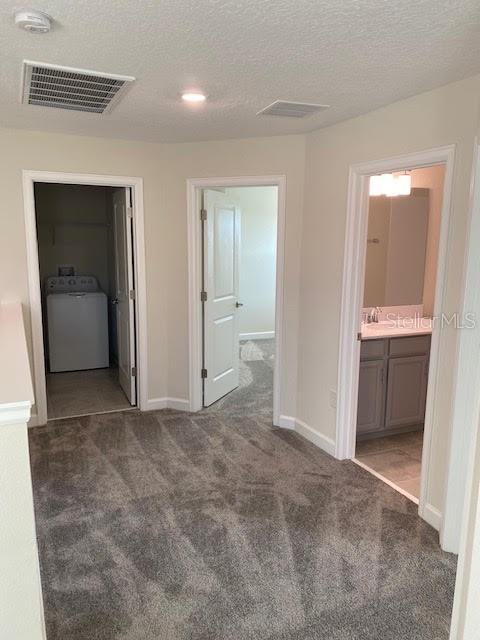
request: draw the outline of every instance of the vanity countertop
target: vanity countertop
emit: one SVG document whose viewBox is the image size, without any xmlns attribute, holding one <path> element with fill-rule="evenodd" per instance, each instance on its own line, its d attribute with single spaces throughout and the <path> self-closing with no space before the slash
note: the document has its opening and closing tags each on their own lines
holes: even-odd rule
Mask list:
<svg viewBox="0 0 480 640">
<path fill-rule="evenodd" d="M 399 321 L 394 322 L 390 321 L 381 321 L 377 323 L 363 323 L 361 331 L 362 340 L 382 339 L 396 337 L 402 337 L 422 335 L 430 335 L 432 332 L 432 318 L 420 318 L 405 318 Z"/>
</svg>

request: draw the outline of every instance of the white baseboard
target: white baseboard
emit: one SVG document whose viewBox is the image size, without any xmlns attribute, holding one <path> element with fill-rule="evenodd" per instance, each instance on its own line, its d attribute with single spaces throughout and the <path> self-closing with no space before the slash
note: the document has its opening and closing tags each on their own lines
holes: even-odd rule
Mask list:
<svg viewBox="0 0 480 640">
<path fill-rule="evenodd" d="M 188 400 L 184 399 L 176 398 L 165 397 L 163 398 L 155 398 L 147 400 L 146 411 L 158 410 L 167 409 L 173 409 L 181 411 L 190 411 L 190 404 Z"/>
<path fill-rule="evenodd" d="M 327 453 L 335 458 L 335 444 L 334 440 L 318 432 L 304 422 L 296 418 L 290 416 L 280 415 L 277 427 L 278 426 L 285 429 L 294 430 L 302 436 Z"/>
<path fill-rule="evenodd" d="M 325 452 L 334 457 L 335 455 L 335 444 L 334 440 L 318 432 L 304 422 L 296 418 L 295 423 L 295 429 L 298 433 L 317 446 Z"/>
<path fill-rule="evenodd" d="M 145 411 L 149 411 L 165 409 L 171 409 L 188 412 L 190 411 L 190 403 L 187 399 L 164 397 L 166 398 L 156 398 L 147 400 Z M 32 413 L 32 414 L 28 423 L 28 428 L 32 428 L 38 426 L 42 426 L 39 423 L 37 414 Z M 102 414 L 106 412 L 98 412 Z"/>
<path fill-rule="evenodd" d="M 267 339 L 271 339 L 275 338 L 275 331 L 267 331 L 263 332 L 243 333 L 239 333 L 239 340 L 252 340 Z"/>
<path fill-rule="evenodd" d="M 286 429 L 295 430 L 295 418 L 290 416 L 280 415 L 279 417 L 278 424 L 274 426 L 277 426 Z"/>
<path fill-rule="evenodd" d="M 189 400 L 185 399 L 177 398 L 167 398 L 167 409 L 174 409 L 179 411 L 183 411 L 190 412 L 190 405 Z"/>
<path fill-rule="evenodd" d="M 36 413 L 32 413 L 30 418 L 27 424 L 28 428 L 31 428 L 39 426 L 43 426 L 44 425 L 40 425 L 39 422 L 38 416 Z"/>
<path fill-rule="evenodd" d="M 440 531 L 442 520 L 442 513 L 436 508 L 432 504 L 426 503 L 421 511 L 420 516 L 429 524 L 438 531 Z"/>
</svg>

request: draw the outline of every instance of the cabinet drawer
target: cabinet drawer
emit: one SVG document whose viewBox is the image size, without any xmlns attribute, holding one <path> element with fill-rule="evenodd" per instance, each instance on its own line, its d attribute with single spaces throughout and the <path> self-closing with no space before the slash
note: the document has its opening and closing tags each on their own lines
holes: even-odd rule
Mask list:
<svg viewBox="0 0 480 640">
<path fill-rule="evenodd" d="M 389 356 L 395 356 L 420 355 L 428 354 L 430 349 L 430 335 L 421 335 L 419 336 L 403 337 L 390 339 Z"/>
<path fill-rule="evenodd" d="M 360 360 L 369 360 L 382 358 L 386 355 L 387 349 L 387 340 L 383 339 L 376 339 L 372 340 L 368 340 L 362 341 L 361 345 Z"/>
</svg>

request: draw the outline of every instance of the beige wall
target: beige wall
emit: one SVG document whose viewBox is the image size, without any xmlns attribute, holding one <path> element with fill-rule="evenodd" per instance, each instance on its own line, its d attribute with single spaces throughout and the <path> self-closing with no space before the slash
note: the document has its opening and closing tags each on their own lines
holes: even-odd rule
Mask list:
<svg viewBox="0 0 480 640">
<path fill-rule="evenodd" d="M 329 405 L 329 389 L 336 389 L 339 325 L 348 171 L 350 164 L 455 143 L 456 155 L 450 247 L 447 268 L 445 311 L 456 311 L 461 291 L 470 176 L 479 102 L 479 77 L 475 77 L 402 101 L 363 116 L 308 135 L 305 154 L 305 136 L 295 136 L 165 145 L 10 130 L 0 130 L 2 194 L 0 248 L 0 299 L 28 301 L 21 170 L 27 169 L 139 176 L 144 179 L 147 286 L 149 398 L 169 397 L 186 398 L 188 393 L 187 238 L 186 213 L 186 178 L 199 177 L 275 174 L 287 175 L 284 320 L 285 328 L 282 413 L 300 418 L 317 432 L 335 439 L 335 412 Z M 439 403 L 436 409 L 431 472 L 427 499 L 441 509 L 452 399 L 451 389 L 456 355 L 456 335 L 454 329 L 446 329 L 441 338 Z M 300 364 L 297 385 L 297 343 Z"/>
<path fill-rule="evenodd" d="M 425 263 L 425 272 L 423 297 L 424 315 L 427 316 L 433 315 L 438 257 L 438 251 L 440 236 L 441 214 L 443 199 L 443 194 L 445 171 L 445 165 L 439 165 L 431 167 L 418 169 L 411 172 L 412 180 L 412 187 L 429 188 L 429 211 L 428 232 Z"/>
<path fill-rule="evenodd" d="M 368 227 L 365 272 L 365 279 L 363 303 L 364 307 L 385 306 L 385 294 L 389 238 L 391 202 L 391 198 L 384 196 L 369 197 Z M 379 242 L 371 242 L 376 239 Z"/>
<path fill-rule="evenodd" d="M 21 300 L 28 305 L 28 293 L 22 183 L 22 169 L 91 173 L 142 177 L 144 181 L 147 295 L 149 399 L 167 397 L 188 398 L 187 232 L 186 217 L 186 179 L 196 177 L 277 174 L 285 174 L 287 178 L 285 309 L 285 367 L 283 412 L 295 416 L 297 322 L 298 306 L 299 254 L 303 200 L 305 136 L 290 136 L 202 143 L 165 145 L 72 136 L 4 129 L 0 131 L 0 170 L 2 191 L 0 249 L 0 300 Z"/>
<path fill-rule="evenodd" d="M 73 264 L 76 274 L 87 274 L 96 276 L 103 290 L 109 292 L 108 237 L 113 235 L 107 227 L 109 221 L 107 217 L 107 197 L 108 189 L 101 187 L 38 183 L 35 188 L 40 270 L 42 287 L 47 276 L 57 275 L 58 264 Z"/>
<path fill-rule="evenodd" d="M 283 396 L 282 413 L 295 416 L 296 376 L 296 365 L 300 247 L 304 176 L 305 140 L 302 135 L 276 138 L 236 140 L 218 142 L 166 145 L 162 168 L 165 193 L 163 211 L 166 239 L 165 258 L 168 264 L 175 265 L 170 270 L 173 279 L 168 289 L 168 298 L 162 309 L 168 314 L 169 338 L 169 396 L 185 398 L 188 390 L 187 368 L 188 364 L 188 343 L 187 286 L 186 201 L 185 180 L 190 177 L 214 177 L 241 175 L 285 174 L 287 179 L 286 210 L 285 279 L 284 317 L 285 335 L 284 350 L 285 364 L 282 381 Z"/>
<path fill-rule="evenodd" d="M 385 300 L 385 307 L 400 305 L 422 304 L 423 300 L 426 249 L 428 232 L 429 200 L 428 190 L 422 189 L 413 189 L 409 197 L 390 198 L 391 202 L 389 241 L 387 252 Z"/>
<path fill-rule="evenodd" d="M 475 77 L 402 101 L 368 114 L 311 134 L 307 140 L 306 175 L 302 249 L 297 416 L 317 432 L 335 439 L 335 410 L 329 406 L 329 391 L 337 386 L 340 311 L 348 178 L 349 165 L 455 143 L 456 151 L 451 230 L 451 243 L 449 247 L 445 299 L 445 311 L 457 311 L 461 294 L 466 232 L 469 206 L 469 186 L 478 112 L 480 81 Z M 440 369 L 438 402 L 435 408 L 431 471 L 428 484 L 427 501 L 442 510 L 451 413 L 452 382 L 456 357 L 457 337 L 455 329 L 445 329 L 441 338 L 439 365 Z"/>
</svg>

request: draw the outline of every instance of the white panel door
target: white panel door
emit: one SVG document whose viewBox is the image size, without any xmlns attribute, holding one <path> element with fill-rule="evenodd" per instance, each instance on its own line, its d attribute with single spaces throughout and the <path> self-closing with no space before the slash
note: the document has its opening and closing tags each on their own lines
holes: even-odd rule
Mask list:
<svg viewBox="0 0 480 640">
<path fill-rule="evenodd" d="M 240 252 L 240 209 L 220 192 L 205 189 L 203 196 L 204 208 L 207 218 L 203 223 L 204 290 L 207 294 L 207 299 L 204 303 L 204 367 L 207 373 L 204 382 L 204 406 L 208 406 L 237 387 L 239 383 L 239 344 L 238 307 Z"/>
<path fill-rule="evenodd" d="M 132 236 L 132 223 L 129 188 L 120 188 L 115 190 L 113 195 L 115 255 L 115 291 L 117 338 L 117 345 L 119 382 L 128 399 L 132 405 L 136 405 L 136 382 L 134 374 L 135 360 L 135 318 L 134 301 L 130 293 L 134 288 Z"/>
</svg>

